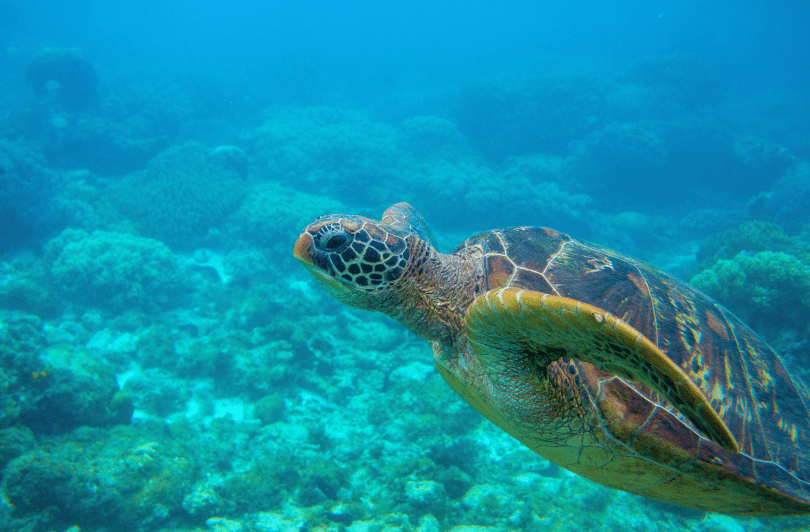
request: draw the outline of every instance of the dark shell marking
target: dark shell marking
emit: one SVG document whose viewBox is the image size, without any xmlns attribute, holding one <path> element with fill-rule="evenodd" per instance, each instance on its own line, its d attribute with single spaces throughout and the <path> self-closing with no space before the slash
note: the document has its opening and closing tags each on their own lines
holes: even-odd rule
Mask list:
<svg viewBox="0 0 810 532">
<path fill-rule="evenodd" d="M 572 367 L 584 394 L 608 423 L 612 436 L 640 454 L 655 457 L 659 463 L 670 463 L 679 472 L 715 476 L 719 487 L 730 481 L 735 487 L 728 493 L 718 494 L 715 509 L 720 511 L 738 495 L 761 486 L 810 504 L 810 473 L 807 453 L 810 448 L 810 396 L 804 386 L 793 380 L 774 350 L 725 308 L 692 288 L 647 265 L 600 247 L 580 242 L 554 231 L 540 228 L 512 228 L 482 233 L 464 242 L 458 249 L 480 248 L 483 254 L 486 289 L 521 288 L 570 298 L 597 306 L 615 315 L 645 335 L 695 382 L 737 440 L 741 453 L 729 453 L 701 435 L 687 419 L 650 389 L 578 361 Z M 690 491 L 679 492 L 679 473 L 646 490 L 632 491 L 658 499 L 662 489 L 668 490 L 668 501 L 693 506 Z M 775 493 L 773 504 L 788 504 Z"/>
</svg>

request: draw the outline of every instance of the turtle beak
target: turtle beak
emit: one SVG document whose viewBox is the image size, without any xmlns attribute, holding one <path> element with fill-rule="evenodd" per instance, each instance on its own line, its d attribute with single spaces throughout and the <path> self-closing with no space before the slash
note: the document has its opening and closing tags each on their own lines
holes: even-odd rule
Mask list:
<svg viewBox="0 0 810 532">
<path fill-rule="evenodd" d="M 294 257 L 306 265 L 310 265 L 314 266 L 312 255 L 313 255 L 313 240 L 310 234 L 304 231 L 299 237 L 295 243 L 293 253 Z"/>
<path fill-rule="evenodd" d="M 322 268 L 317 265 L 316 262 L 324 263 L 327 260 L 322 256 L 320 261 L 316 261 L 316 254 L 321 253 L 314 247 L 314 243 L 311 235 L 305 231 L 299 237 L 294 245 L 293 254 L 324 288 L 335 297 L 340 298 L 341 295 L 351 292 L 350 288 L 343 283 L 335 278 Z"/>
</svg>

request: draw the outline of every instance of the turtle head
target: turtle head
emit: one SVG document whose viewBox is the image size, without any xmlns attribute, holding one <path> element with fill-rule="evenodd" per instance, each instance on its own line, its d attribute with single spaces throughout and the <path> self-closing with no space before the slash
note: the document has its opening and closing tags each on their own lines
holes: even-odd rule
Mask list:
<svg viewBox="0 0 810 532">
<path fill-rule="evenodd" d="M 328 292 L 339 300 L 353 306 L 369 310 L 378 310 L 376 303 L 389 295 L 393 285 L 403 276 L 410 254 L 408 238 L 410 234 L 394 226 L 362 217 L 346 215 L 330 215 L 321 217 L 305 228 L 295 243 L 294 254 Z"/>
</svg>

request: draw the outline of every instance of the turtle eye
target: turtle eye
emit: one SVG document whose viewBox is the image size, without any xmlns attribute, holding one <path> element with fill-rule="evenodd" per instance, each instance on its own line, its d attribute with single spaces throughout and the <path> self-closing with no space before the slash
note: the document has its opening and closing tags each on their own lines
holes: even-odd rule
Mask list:
<svg viewBox="0 0 810 532">
<path fill-rule="evenodd" d="M 319 247 L 328 252 L 340 252 L 348 246 L 350 238 L 348 234 L 345 231 L 341 230 L 339 231 L 330 232 L 322 236 L 319 241 Z"/>
</svg>

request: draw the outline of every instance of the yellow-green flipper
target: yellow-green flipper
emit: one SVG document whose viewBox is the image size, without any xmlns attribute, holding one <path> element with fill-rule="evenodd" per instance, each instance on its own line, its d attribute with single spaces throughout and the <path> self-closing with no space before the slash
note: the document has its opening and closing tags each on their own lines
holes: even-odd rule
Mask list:
<svg viewBox="0 0 810 532">
<path fill-rule="evenodd" d="M 486 292 L 477 298 L 469 308 L 465 317 L 468 339 L 473 350 L 492 378 L 505 375 L 512 379 L 523 371 L 527 374 L 564 356 L 593 364 L 599 368 L 630 380 L 648 385 L 662 395 L 710 439 L 730 452 L 739 452 L 739 446 L 728 428 L 706 399 L 701 391 L 682 370 L 645 336 L 626 323 L 597 307 L 571 299 L 527 290 L 499 289 Z"/>
</svg>

